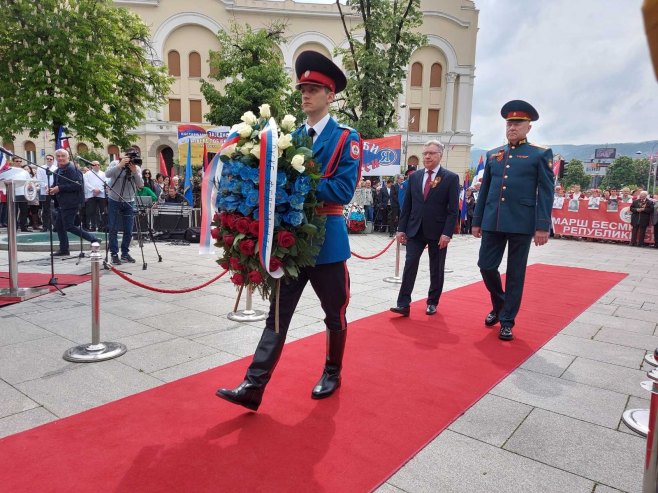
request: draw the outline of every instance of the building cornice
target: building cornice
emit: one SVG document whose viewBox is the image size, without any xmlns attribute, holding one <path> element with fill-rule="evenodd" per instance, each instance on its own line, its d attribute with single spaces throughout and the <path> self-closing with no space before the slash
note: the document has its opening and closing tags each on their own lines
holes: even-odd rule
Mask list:
<svg viewBox="0 0 658 493">
<path fill-rule="evenodd" d="M 119 6 L 147 6 L 158 7 L 160 2 L 159 0 L 114 0 L 113 3 Z"/>
<path fill-rule="evenodd" d="M 453 23 L 462 28 L 467 29 L 471 27 L 471 22 L 462 20 L 456 17 L 446 13 L 437 11 L 426 11 L 422 13 L 426 17 L 435 17 L 445 19 Z"/>
<path fill-rule="evenodd" d="M 340 15 L 338 10 L 333 3 L 327 4 L 297 3 L 291 0 L 277 1 L 260 0 L 259 5 L 254 5 L 248 0 L 218 0 L 223 5 L 227 12 L 236 13 L 247 13 L 264 15 L 280 15 L 288 17 L 293 16 L 316 17 L 339 17 Z"/>
</svg>

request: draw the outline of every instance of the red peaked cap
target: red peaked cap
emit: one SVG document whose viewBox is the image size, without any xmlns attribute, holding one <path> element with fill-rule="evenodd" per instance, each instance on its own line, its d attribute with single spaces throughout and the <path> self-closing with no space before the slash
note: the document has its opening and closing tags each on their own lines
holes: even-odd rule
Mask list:
<svg viewBox="0 0 658 493">
<path fill-rule="evenodd" d="M 297 58 L 295 64 L 295 70 L 298 81 L 296 85 L 297 88 L 304 84 L 316 85 L 329 88 L 333 93 L 338 93 L 345 89 L 347 82 L 346 78 L 342 70 L 328 58 L 318 52 L 312 51 L 303 51 Z"/>
</svg>

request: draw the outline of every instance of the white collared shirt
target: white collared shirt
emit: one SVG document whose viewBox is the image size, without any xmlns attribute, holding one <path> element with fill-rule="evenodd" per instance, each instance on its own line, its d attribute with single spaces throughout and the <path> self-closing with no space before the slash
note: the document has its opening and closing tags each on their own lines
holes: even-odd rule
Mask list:
<svg viewBox="0 0 658 493">
<path fill-rule="evenodd" d="M 422 190 L 424 191 L 426 184 L 427 181 L 429 177 L 429 173 L 427 172 L 430 171 L 426 169 L 424 170 L 424 174 L 421 191 Z M 432 179 L 433 181 L 436 177 L 441 168 L 441 166 L 439 163 L 432 171 Z"/>
<path fill-rule="evenodd" d="M 311 126 L 307 123 L 305 123 L 307 133 L 310 128 L 313 128 L 316 132 L 312 139 L 314 144 L 317 139 L 326 126 L 331 116 L 328 112 L 320 121 L 315 124 Z"/>
</svg>

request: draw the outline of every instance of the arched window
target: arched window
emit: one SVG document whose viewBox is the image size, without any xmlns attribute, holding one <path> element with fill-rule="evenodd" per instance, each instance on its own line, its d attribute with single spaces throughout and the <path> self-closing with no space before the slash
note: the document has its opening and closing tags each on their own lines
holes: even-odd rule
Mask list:
<svg viewBox="0 0 658 493">
<path fill-rule="evenodd" d="M 199 53 L 195 52 L 190 52 L 189 57 L 189 77 L 201 77 L 201 58 Z"/>
<path fill-rule="evenodd" d="M 36 162 L 36 148 L 35 144 L 31 141 L 26 141 L 24 144 L 24 148 L 27 160 L 31 162 Z"/>
<path fill-rule="evenodd" d="M 78 154 L 83 153 L 87 153 L 89 149 L 88 150 L 88 146 L 84 143 L 78 143 L 77 148 L 77 152 Z"/>
<path fill-rule="evenodd" d="M 119 159 L 120 155 L 120 150 L 118 146 L 114 145 L 109 145 L 107 149 L 107 150 L 109 157 L 110 162 Z"/>
<path fill-rule="evenodd" d="M 181 72 L 180 67 L 180 54 L 175 50 L 169 51 L 167 56 L 168 74 L 172 76 L 180 76 Z"/>
<path fill-rule="evenodd" d="M 430 88 L 440 88 L 442 79 L 442 66 L 438 63 L 434 63 L 431 68 L 430 79 Z"/>
<path fill-rule="evenodd" d="M 15 150 L 13 142 L 5 142 L 3 141 L 2 147 L 12 152 L 12 153 L 16 151 Z"/>
<path fill-rule="evenodd" d="M 423 68 L 422 64 L 419 62 L 412 63 L 410 82 L 411 87 L 422 87 Z"/>
</svg>

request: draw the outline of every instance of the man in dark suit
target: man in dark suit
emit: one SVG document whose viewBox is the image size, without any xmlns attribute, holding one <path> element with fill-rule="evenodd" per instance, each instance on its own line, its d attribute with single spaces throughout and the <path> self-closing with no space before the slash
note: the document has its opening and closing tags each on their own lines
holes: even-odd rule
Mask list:
<svg viewBox="0 0 658 493">
<path fill-rule="evenodd" d="M 630 246 L 634 246 L 645 247 L 645 241 L 646 229 L 650 223 L 651 215 L 653 211 L 653 204 L 648 198 L 648 193 L 645 191 L 641 191 L 639 195 L 638 199 L 634 200 L 630 206 L 630 210 L 632 214 L 631 218 L 632 232 Z"/>
<path fill-rule="evenodd" d="M 92 243 L 99 243 L 98 239 L 80 227 L 75 225 L 75 220 L 80 208 L 84 203 L 83 175 L 70 160 L 69 154 L 66 149 L 59 149 L 54 153 L 58 168 L 55 173 L 53 185 L 48 192 L 55 196 L 57 209 L 55 225 L 59 241 L 59 250 L 52 256 L 70 256 L 69 243 L 67 232 L 70 232 Z"/>
<path fill-rule="evenodd" d="M 432 315 L 436 313 L 444 282 L 444 271 L 447 248 L 454 231 L 459 212 L 459 180 L 458 175 L 440 166 L 444 145 L 435 139 L 425 143 L 423 154 L 424 170 L 417 171 L 410 176 L 398 225 L 397 240 L 406 245 L 406 256 L 402 281 L 396 305 L 391 311 L 405 316 L 409 316 L 411 297 L 421 255 L 427 245 L 430 263 L 430 286 L 427 300 L 426 315 Z"/>
<path fill-rule="evenodd" d="M 499 336 L 500 340 L 513 340 L 512 329 L 520 306 L 529 251 L 533 236 L 536 246 L 544 245 L 548 241 L 551 219 L 554 179 L 552 168 L 553 155 L 551 149 L 528 143 L 526 137 L 531 128 L 530 122 L 538 120 L 538 112 L 526 101 L 515 100 L 507 103 L 501 108 L 501 115 L 506 121 L 506 133 L 508 144 L 488 152 L 481 186 L 472 222 L 472 235 L 482 239 L 478 262 L 484 282 L 491 295 L 492 310 L 485 319 L 485 326 L 494 326 L 499 320 L 501 325 Z M 508 245 L 508 253 L 506 285 L 504 291 L 498 269 L 506 247 Z"/>
<path fill-rule="evenodd" d="M 390 220 L 391 219 L 390 215 L 392 199 L 391 194 L 392 185 L 393 183 L 391 179 L 389 179 L 382 184 L 381 190 L 379 192 L 379 203 L 381 218 L 381 227 L 383 232 L 387 228 L 390 234 L 392 232 Z"/>
</svg>

